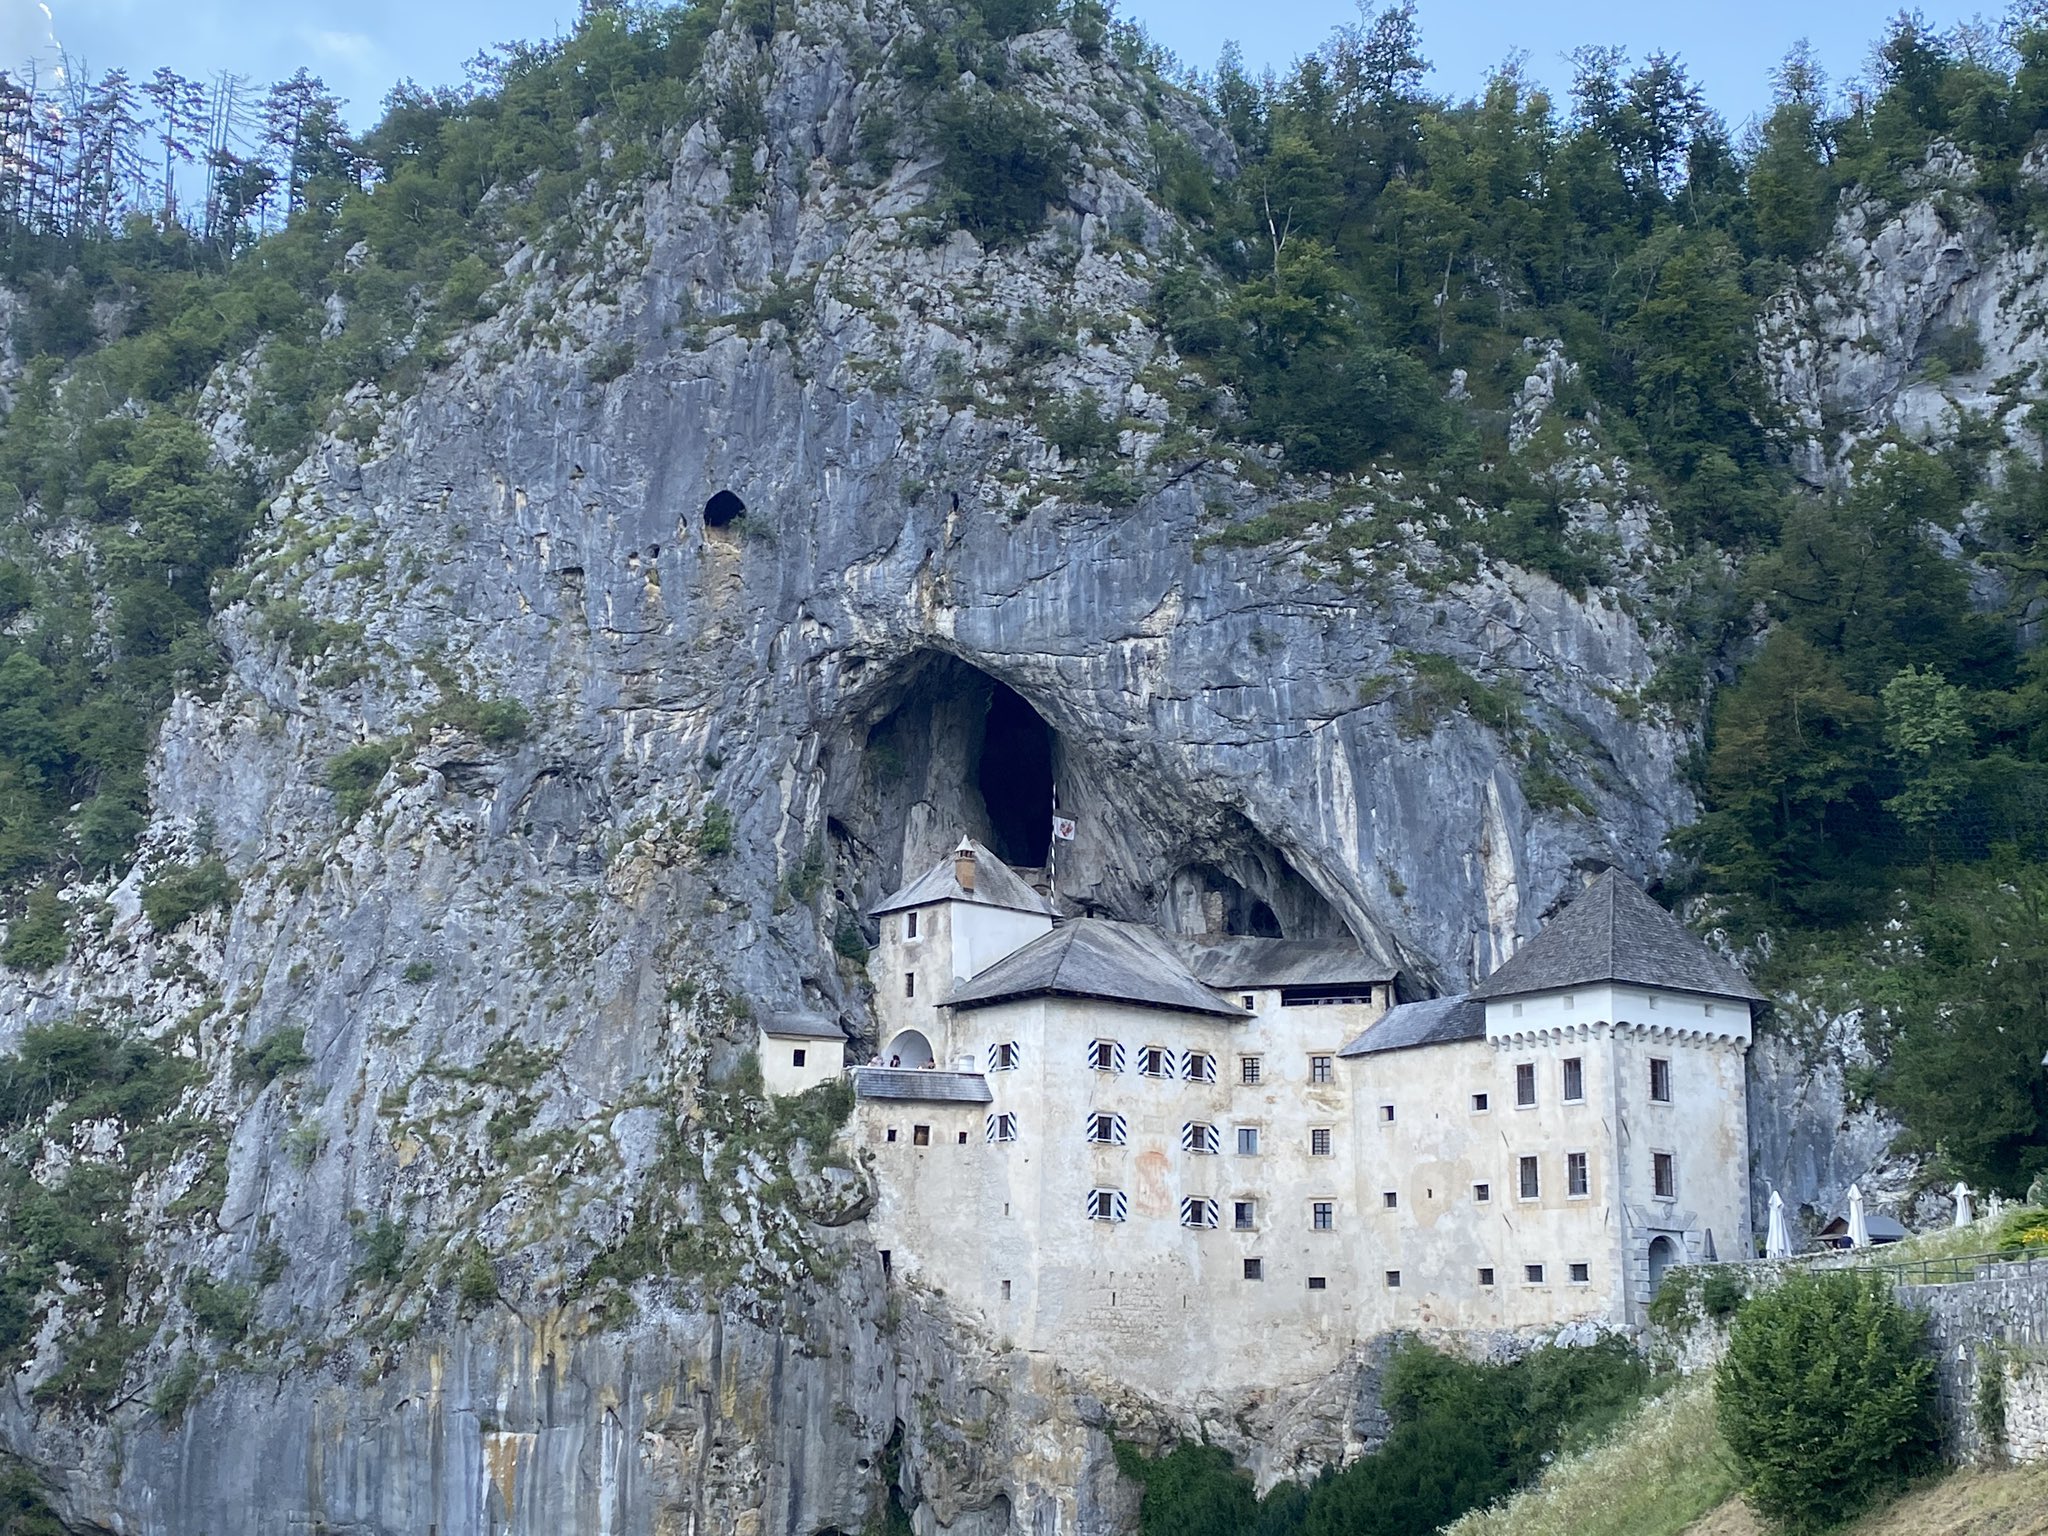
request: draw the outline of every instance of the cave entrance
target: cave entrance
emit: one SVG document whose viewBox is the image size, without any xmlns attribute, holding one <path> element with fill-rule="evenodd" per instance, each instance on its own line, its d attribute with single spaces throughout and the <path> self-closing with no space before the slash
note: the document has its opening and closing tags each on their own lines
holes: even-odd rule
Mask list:
<svg viewBox="0 0 2048 1536">
<path fill-rule="evenodd" d="M 1049 855 L 1054 781 L 1053 731 L 1026 700 L 1005 684 L 992 683 L 975 780 L 987 812 L 991 850 L 1012 867 L 1043 868 Z"/>
<path fill-rule="evenodd" d="M 746 507 L 742 499 L 729 489 L 721 489 L 707 501 L 704 511 L 704 521 L 707 529 L 728 527 L 746 512 Z"/>
</svg>

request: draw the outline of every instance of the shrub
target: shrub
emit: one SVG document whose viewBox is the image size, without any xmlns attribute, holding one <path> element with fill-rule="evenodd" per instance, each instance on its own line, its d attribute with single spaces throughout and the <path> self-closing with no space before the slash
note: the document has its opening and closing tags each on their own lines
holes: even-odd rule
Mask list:
<svg viewBox="0 0 2048 1536">
<path fill-rule="evenodd" d="M 1064 197 L 1070 155 L 1054 124 L 1043 112 L 1020 98 L 979 92 L 949 95 L 935 113 L 935 133 L 942 153 L 947 209 L 955 220 L 989 246 L 1016 241 L 1041 227 L 1048 203 Z"/>
<path fill-rule="evenodd" d="M 435 967 L 430 961 L 419 959 L 408 963 L 402 974 L 402 978 L 407 984 L 420 985 L 432 980 L 435 974 Z"/>
<path fill-rule="evenodd" d="M 601 386 L 610 383 L 623 376 L 634 367 L 638 351 L 631 341 L 622 341 L 600 349 L 592 358 L 588 368 L 588 375 L 592 382 Z"/>
<path fill-rule="evenodd" d="M 731 811 L 715 800 L 709 804 L 704 812 L 697 833 L 696 842 L 698 853 L 707 858 L 720 858 L 730 855 L 735 845 L 736 824 Z"/>
<path fill-rule="evenodd" d="M 499 1294 L 496 1278 L 487 1254 L 479 1244 L 471 1243 L 466 1250 L 458 1272 L 456 1283 L 459 1305 L 464 1312 L 471 1312 L 494 1301 Z"/>
<path fill-rule="evenodd" d="M 167 866 L 142 887 L 141 906 L 153 930 L 167 933 L 203 911 L 230 906 L 238 895 L 238 885 L 227 872 L 224 862 L 216 856 L 192 865 Z"/>
<path fill-rule="evenodd" d="M 214 1282 L 195 1276 L 186 1285 L 186 1299 L 194 1319 L 204 1330 L 228 1343 L 238 1342 L 246 1336 L 253 1321 L 256 1303 L 254 1291 L 246 1285 Z"/>
<path fill-rule="evenodd" d="M 33 890 L 27 899 L 24 911 L 9 927 L 4 945 L 0 945 L 0 962 L 13 969 L 32 972 L 45 970 L 61 961 L 67 953 L 66 910 L 53 884 L 46 882 Z"/>
<path fill-rule="evenodd" d="M 2048 1211 L 2036 1209 L 2022 1209 L 2011 1213 L 2002 1220 L 1996 1235 L 1996 1247 L 2003 1252 L 2016 1252 L 2031 1248 L 2048 1248 Z"/>
<path fill-rule="evenodd" d="M 1066 459 L 1075 460 L 1094 457 L 1115 447 L 1118 435 L 1116 426 L 1103 415 L 1101 399 L 1090 390 L 1049 403 L 1040 414 L 1038 426 L 1046 438 Z"/>
<path fill-rule="evenodd" d="M 299 1071 L 310 1065 L 313 1060 L 305 1047 L 303 1027 L 287 1026 L 274 1031 L 248 1050 L 238 1062 L 236 1075 L 239 1079 L 267 1084 L 279 1076 Z"/>
<path fill-rule="evenodd" d="M 370 805 L 395 756 L 395 748 L 385 742 L 367 742 L 347 749 L 328 760 L 322 782 L 335 796 L 336 811 L 344 825 L 352 825 Z"/>
<path fill-rule="evenodd" d="M 196 1358 L 185 1353 L 159 1383 L 152 1397 L 152 1409 L 160 1421 L 172 1427 L 182 1422 L 187 1408 L 198 1390 L 200 1371 Z M 7 1526 L 0 1529 L 14 1530 L 19 1527 Z"/>
<path fill-rule="evenodd" d="M 381 1284 L 394 1282 L 402 1271 L 406 1247 L 405 1230 L 387 1216 L 359 1237 L 363 1250 L 355 1271 L 358 1281 L 367 1284 Z"/>
<path fill-rule="evenodd" d="M 1799 1274 L 1751 1301 L 1736 1324 L 1716 1381 L 1720 1427 L 1749 1480 L 1748 1499 L 1759 1512 L 1794 1531 L 1815 1531 L 1843 1522 L 1883 1498 L 1934 1461 L 1938 1452 L 1933 1365 L 1925 1350 L 1925 1319 L 1900 1305 L 1886 1280 L 1866 1272 Z"/>
</svg>

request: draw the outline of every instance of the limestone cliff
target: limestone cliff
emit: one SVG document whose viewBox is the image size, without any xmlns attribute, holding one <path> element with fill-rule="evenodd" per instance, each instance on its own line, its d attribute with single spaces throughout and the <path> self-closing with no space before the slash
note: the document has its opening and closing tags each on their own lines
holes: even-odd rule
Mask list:
<svg viewBox="0 0 2048 1536">
<path fill-rule="evenodd" d="M 1120 1531 L 1131 1514 L 1106 1435 L 1202 1421 L 1273 1474 L 1371 1438 L 1370 1372 L 1353 1361 L 1259 1403 L 1134 1404 L 950 1323 L 942 1299 L 888 1291 L 860 1227 L 864 1176 L 747 1091 L 752 1012 L 806 1006 L 867 1031 L 864 906 L 966 829 L 1018 864 L 1039 865 L 1052 794 L 1081 830 L 1056 870 L 1065 905 L 1185 928 L 1218 911 L 1303 936 L 1351 931 L 1425 989 L 1454 988 L 1497 964 L 1589 866 L 1652 872 L 1694 803 L 1678 769 L 1697 724 L 1641 697 L 1668 645 L 1645 590 L 1662 516 L 1585 449 L 1573 516 L 1615 535 L 1612 584 L 1581 599 L 1538 575 L 1444 563 L 1413 487 L 1378 486 L 1401 531 L 1363 549 L 1321 536 L 1373 507 L 1334 508 L 1294 538 L 1253 544 L 1229 529 L 1330 495 L 1212 437 L 1185 405 L 1198 386 L 1144 316 L 1171 218 L 1146 193 L 1156 132 L 1226 153 L 1189 104 L 1051 33 L 1010 44 L 1021 87 L 1088 145 L 1068 203 L 1024 247 L 993 251 L 922 216 L 936 178 L 873 60 L 916 19 L 890 0 L 804 0 L 796 30 L 713 38 L 708 89 L 758 107 L 764 144 L 742 165 L 711 114 L 679 131 L 665 178 L 588 219 L 582 239 L 512 255 L 495 317 L 468 332 L 413 399 L 359 390 L 319 448 L 278 483 L 220 632 L 233 665 L 217 696 L 182 698 L 161 731 L 142 860 L 115 886 L 66 893 L 95 916 L 89 938 L 58 971 L 0 981 L 0 1045 L 59 1018 L 117 1019 L 193 1066 L 185 1143 L 141 1173 L 133 1197 L 147 1233 L 124 1318 L 75 1316 L 52 1295 L 41 1357 L 0 1402 L 0 1432 L 80 1529 L 249 1536 L 287 1526 L 370 1532 L 854 1532 L 899 1500 L 919 1532 Z M 69 1338 L 127 1326 L 139 1339 L 104 1418 L 38 1396 Z M 140 907 L 151 876 L 217 849 L 238 886 L 233 901 L 158 933 Z M 1046 407 L 1088 396 L 1118 424 L 1108 475 L 1061 456 Z M 1805 352 L 1782 387 L 1824 417 L 1850 383 Z M 1872 309 L 1919 217 L 1853 251 Z M 229 1343 L 201 1319 L 209 1286 L 248 1286 L 254 1312 Z M 119 1120 L 78 1127 L 51 1162 L 122 1161 Z M 1534 345 L 1524 408 L 1532 427 L 1565 360 Z M 224 454 L 239 451 L 234 379 L 220 380 L 214 428 Z M 1878 354 L 1903 366 L 1927 320 L 1879 334 Z M 898 136 L 892 170 L 868 169 L 862 134 Z M 1511 728 L 1473 704 L 1497 688 L 1522 701 Z M 1769 1164 L 1820 1192 L 1839 1168 Z M 512 730 L 479 706 L 508 700 L 531 716 Z M 300 1030 L 304 1060 L 261 1048 Z M 1786 314 L 1816 337 L 1849 322 Z"/>
</svg>

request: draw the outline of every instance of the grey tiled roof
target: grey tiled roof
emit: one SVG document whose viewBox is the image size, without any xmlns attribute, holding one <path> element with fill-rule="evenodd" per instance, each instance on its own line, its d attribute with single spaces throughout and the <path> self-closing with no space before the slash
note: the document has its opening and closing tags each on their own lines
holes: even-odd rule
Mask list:
<svg viewBox="0 0 2048 1536">
<path fill-rule="evenodd" d="M 1082 918 L 1068 921 L 987 968 L 955 990 L 946 1001 L 955 1006 L 985 1005 L 1017 997 L 1051 994 L 1095 998 L 1238 1019 L 1249 1017 L 1244 1010 L 1221 999 L 1190 972 L 1163 934 L 1149 928 L 1102 919 Z"/>
<path fill-rule="evenodd" d="M 1388 1051 L 1485 1037 L 1485 1013 L 1483 1003 L 1468 993 L 1395 1006 L 1340 1051 L 1342 1057 L 1353 1058 Z"/>
<path fill-rule="evenodd" d="M 1764 1001 L 1761 993 L 1734 967 L 1716 955 L 1633 882 L 1610 867 L 1501 966 L 1471 990 L 1472 998 L 1488 999 L 1610 982 Z"/>
<path fill-rule="evenodd" d="M 852 1073 L 857 1097 L 884 1100 L 971 1103 L 990 1103 L 993 1098 L 981 1073 L 910 1069 L 867 1066 L 855 1068 Z"/>
<path fill-rule="evenodd" d="M 761 1027 L 772 1038 L 815 1038 L 845 1040 L 845 1032 L 835 1020 L 813 1012 L 792 1011 L 769 1014 Z"/>
<path fill-rule="evenodd" d="M 1354 940 L 1297 940 L 1235 936 L 1226 938 L 1181 941 L 1180 948 L 1195 976 L 1209 986 L 1222 988 L 1357 985 L 1391 982 L 1397 970 L 1369 954 Z"/>
<path fill-rule="evenodd" d="M 985 847 L 969 839 L 975 854 L 975 889 L 969 892 L 960 885 L 956 876 L 954 855 L 951 851 L 923 874 L 869 910 L 870 917 L 949 900 L 972 902 L 999 908 L 1052 915 L 1054 911 L 1046 899 Z"/>
</svg>

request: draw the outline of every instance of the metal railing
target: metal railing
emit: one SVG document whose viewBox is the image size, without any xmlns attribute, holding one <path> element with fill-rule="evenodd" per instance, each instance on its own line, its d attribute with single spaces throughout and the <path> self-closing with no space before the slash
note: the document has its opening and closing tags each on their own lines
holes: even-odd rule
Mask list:
<svg viewBox="0 0 2048 1536">
<path fill-rule="evenodd" d="M 1873 1262 L 1851 1266 L 1890 1274 L 1899 1285 L 1943 1285 L 1969 1283 L 1986 1279 L 2011 1277 L 2048 1280 L 2048 1249 L 2030 1248 L 2010 1251 L 1932 1257 L 1894 1262 Z"/>
</svg>

